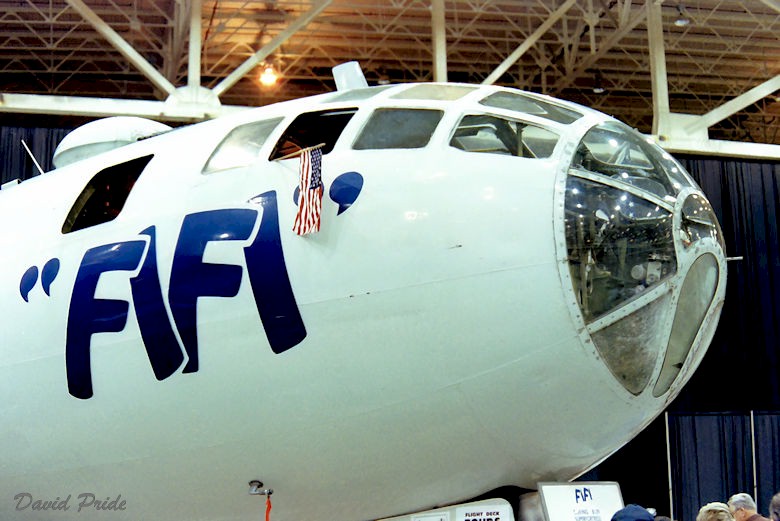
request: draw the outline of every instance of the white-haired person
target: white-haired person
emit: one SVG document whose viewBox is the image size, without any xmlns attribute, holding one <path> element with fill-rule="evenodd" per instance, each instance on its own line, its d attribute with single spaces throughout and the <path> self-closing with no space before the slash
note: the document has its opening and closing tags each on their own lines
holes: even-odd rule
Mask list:
<svg viewBox="0 0 780 521">
<path fill-rule="evenodd" d="M 780 491 L 773 496 L 773 497 L 770 503 L 769 510 L 769 514 L 772 520 L 773 521 L 780 521 Z"/>
<path fill-rule="evenodd" d="M 696 517 L 696 521 L 735 521 L 727 504 L 720 502 L 712 502 L 701 507 Z"/>
<path fill-rule="evenodd" d="M 736 521 L 769 521 L 768 519 L 760 515 L 757 511 L 757 506 L 752 497 L 746 493 L 740 493 L 732 495 L 728 502 L 729 508 L 735 520 Z"/>
</svg>

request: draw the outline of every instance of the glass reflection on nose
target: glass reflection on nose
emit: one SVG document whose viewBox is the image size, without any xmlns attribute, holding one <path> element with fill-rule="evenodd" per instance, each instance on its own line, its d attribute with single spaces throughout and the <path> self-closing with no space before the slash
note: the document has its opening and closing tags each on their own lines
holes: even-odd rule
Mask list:
<svg viewBox="0 0 780 521">
<path fill-rule="evenodd" d="M 570 175 L 567 181 L 565 204 L 565 225 L 569 267 L 579 305 L 586 323 L 595 320 L 675 273 L 677 268 L 672 231 L 672 214 L 664 208 L 620 189 Z"/>
<path fill-rule="evenodd" d="M 685 280 L 680 291 L 680 295 L 661 373 L 653 391 L 654 396 L 659 397 L 668 391 L 679 373 L 688 355 L 701 328 L 716 292 L 720 275 L 717 260 L 714 255 L 707 253 L 697 258 L 686 275 Z"/>
<path fill-rule="evenodd" d="M 600 358 L 627 391 L 638 396 L 648 388 L 656 398 L 667 394 L 677 380 L 697 341 L 709 342 L 715 322 L 706 320 L 718 315 L 723 300 L 713 305 L 722 278 L 723 236 L 711 206 L 683 167 L 651 141 L 623 124 L 608 121 L 594 126 L 584 134 L 572 156 L 564 197 L 565 227 L 568 268 L 580 313 Z"/>
<path fill-rule="evenodd" d="M 641 393 L 649 383 L 659 355 L 659 347 L 664 344 L 668 331 L 664 326 L 671 297 L 669 292 L 661 297 L 612 324 L 592 334 L 593 339 L 604 361 L 616 379 L 631 393 L 637 395 Z"/>
<path fill-rule="evenodd" d="M 725 251 L 725 245 L 720 227 L 714 212 L 709 202 L 702 196 L 697 194 L 693 194 L 686 198 L 682 207 L 681 238 L 683 245 L 688 248 L 701 239 L 706 238 L 710 238 L 716 241 L 720 244 L 722 250 Z"/>
</svg>

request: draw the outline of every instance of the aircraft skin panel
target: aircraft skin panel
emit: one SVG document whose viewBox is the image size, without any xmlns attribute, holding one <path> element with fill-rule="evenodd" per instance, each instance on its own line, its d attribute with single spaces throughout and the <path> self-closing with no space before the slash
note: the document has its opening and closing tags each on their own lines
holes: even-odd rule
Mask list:
<svg viewBox="0 0 780 521">
<path fill-rule="evenodd" d="M 583 135 L 610 119 L 585 108 L 559 103 L 583 115 L 572 122 L 564 111 L 554 121 L 479 104 L 485 95 L 508 90 L 484 86 L 455 101 L 393 98 L 409 86 L 397 86 L 363 100 L 330 102 L 337 94 L 247 112 L 163 134 L 54 170 L 0 195 L 3 300 L 0 445 L 10 448 L 0 464 L 0 490 L 51 500 L 71 495 L 70 514 L 77 510 L 81 492 L 127 500 L 126 510 L 109 512 L 116 519 L 256 519 L 265 505 L 247 493 L 246 482 L 259 478 L 272 488 L 277 519 L 373 519 L 463 500 L 508 483 L 534 489 L 537 482 L 571 479 L 619 448 L 661 411 L 701 359 L 706 333 L 694 334 L 691 354 L 676 346 L 685 363 L 669 390 L 653 395 L 654 384 L 670 364 L 663 357 L 683 281 L 702 254 L 716 260 L 695 274 L 712 286 L 712 297 L 703 308 L 703 330 L 716 321 L 725 285 L 725 256 L 700 218 L 686 243 L 664 231 L 685 229 L 683 199 L 700 193 L 693 184 L 678 191 L 680 201 L 664 200 L 624 182 L 571 171 L 570 164 Z M 591 225 L 572 234 L 572 180 L 595 189 L 594 200 L 622 193 L 660 202 L 659 217 L 636 224 L 667 253 L 651 253 L 644 270 L 673 268 L 618 306 L 609 292 L 600 303 L 606 311 L 591 318 L 576 292 L 576 273 L 593 285 L 618 271 L 597 247 L 610 225 L 588 213 Z M 320 232 L 302 237 L 294 233 L 299 158 L 268 160 L 271 151 L 300 113 L 357 109 L 322 162 L 323 203 Z M 646 367 L 648 383 L 637 393 L 620 380 L 622 368 L 593 338 L 606 338 L 666 291 L 672 305 L 655 320 L 664 341 Z M 419 148 L 352 150 L 377 109 L 432 109 L 443 113 L 427 145 Z M 509 114 L 532 125 L 537 140 L 557 136 L 543 159 L 467 151 L 449 145 L 463 127 L 471 137 Z M 134 159 L 151 156 L 115 218 L 80 229 L 67 230 L 72 208 L 101 171 L 133 176 Z M 242 125 L 281 117 L 250 164 L 203 173 L 215 149 Z M 576 253 L 572 240 L 583 241 L 600 260 L 579 272 L 568 266 Z M 2 502 L 0 518 L 19 514 L 16 502 Z M 95 519 L 106 513 L 90 509 L 79 518 Z"/>
<path fill-rule="evenodd" d="M 235 362 L 258 350 L 257 345 L 226 346 L 217 353 L 204 353 L 200 363 L 213 369 L 208 377 L 203 371 L 179 382 L 154 382 L 141 349 L 132 350 L 130 343 L 110 345 L 95 342 L 93 364 L 95 389 L 113 388 L 94 399 L 103 413 L 96 419 L 92 407 L 56 400 L 40 411 L 26 410 L 39 420 L 27 421 L 30 452 L 13 454 L 7 464 L 28 473 L 79 472 L 85 459 L 101 466 L 151 466 L 160 458 L 164 463 L 187 446 L 197 462 L 187 463 L 193 474 L 210 481 L 216 461 L 202 457 L 216 451 L 224 461 L 249 461 L 246 472 L 258 467 L 275 476 L 279 487 L 294 486 L 297 475 L 326 472 L 330 465 L 355 468 L 350 487 L 363 486 L 360 470 L 365 464 L 364 451 L 383 456 L 390 445 L 397 468 L 418 464 L 420 450 L 403 450 L 410 435 L 431 459 L 426 472 L 432 482 L 443 469 L 436 461 L 443 459 L 467 475 L 491 474 L 496 481 L 525 474 L 528 470 L 516 460 L 518 452 L 536 455 L 530 466 L 541 480 L 557 477 L 558 460 L 590 462 L 594 447 L 568 447 L 566 434 L 562 440 L 518 438 L 517 433 L 530 423 L 542 429 L 549 420 L 537 411 L 556 404 L 557 400 L 523 400 L 530 387 L 552 397 L 563 391 L 546 383 L 562 375 L 549 373 L 549 358 L 576 352 L 577 339 L 571 335 L 568 341 L 525 355 L 499 369 L 484 369 L 492 365 L 471 357 L 455 357 L 469 347 L 459 344 L 445 351 L 418 345 L 406 352 L 364 353 L 363 342 L 350 349 L 342 341 L 325 354 L 330 339 L 325 336 L 310 364 L 287 363 L 296 376 L 296 390 L 290 391 L 281 365 L 269 355 L 242 367 Z M 583 440 L 591 430 L 601 444 L 611 447 L 603 419 L 590 424 L 587 416 L 596 414 L 593 403 L 617 412 L 622 404 L 596 393 L 573 401 L 570 419 L 579 426 Z M 51 358 L 27 364 L 25 372 L 50 376 L 61 373 L 61 360 Z M 396 317 L 379 330 L 413 346 L 416 329 L 399 336 Z M 288 447 L 297 447 L 296 467 L 276 468 L 272 461 L 287 457 Z M 137 478 L 132 474 L 113 483 L 132 498 Z M 503 448 L 494 457 L 479 453 L 467 456 L 475 444 Z M 53 455 L 35 467 L 29 463 L 43 444 Z M 466 375 L 471 364 L 482 367 L 478 375 L 453 383 L 448 374 Z M 163 489 L 171 471 L 182 472 L 179 465 L 152 474 Z M 383 382 L 380 394 L 367 394 L 360 381 Z M 331 461 L 332 446 L 350 447 L 351 455 Z M 61 379 L 51 378 L 58 385 L 46 386 L 39 391 L 45 397 L 66 384 Z M 532 369 L 535 378 L 507 386 L 507 382 Z M 219 340 L 220 335 L 206 327 L 202 345 Z M 171 406 L 197 397 L 198 404 L 171 412 Z M 58 438 L 50 439 L 47 425 L 59 419 Z M 226 378 L 257 383 L 233 388 L 225 384 Z M 333 403 L 348 404 L 336 419 L 330 412 Z M 437 362 L 440 368 L 433 376 L 422 368 Z M 464 490 L 450 489 L 447 493 L 466 494 L 472 485 L 464 481 Z M 125 373 L 117 376 L 108 371 L 119 362 Z M 420 359 L 418 367 L 401 364 L 403 359 Z M 544 449 L 551 442 L 556 442 L 557 457 Z M 571 377 L 569 387 L 575 389 L 584 382 Z M 494 388 L 502 388 L 500 411 Z M 432 404 L 425 403 L 428 396 L 441 396 Z M 487 407 L 498 410 L 494 415 L 484 414 Z M 406 491 L 411 498 L 417 493 L 413 488 Z M 21 481 L 16 474 L 8 485 Z M 378 339 L 367 336 L 365 344 Z M 138 382 L 146 384 L 139 393 Z M 81 472 L 95 472 L 91 466 Z"/>
</svg>

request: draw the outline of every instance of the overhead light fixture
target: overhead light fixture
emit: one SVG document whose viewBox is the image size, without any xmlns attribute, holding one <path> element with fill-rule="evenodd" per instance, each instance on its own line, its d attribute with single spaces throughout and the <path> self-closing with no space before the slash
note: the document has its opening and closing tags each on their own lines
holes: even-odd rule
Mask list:
<svg viewBox="0 0 780 521">
<path fill-rule="evenodd" d="M 685 8 L 682 4 L 678 4 L 677 7 L 678 15 L 674 23 L 675 26 L 680 27 L 684 27 L 688 26 L 691 22 L 691 20 L 688 16 Z"/>
<path fill-rule="evenodd" d="M 279 74 L 274 67 L 270 64 L 265 64 L 262 69 L 259 79 L 260 83 L 265 87 L 270 87 L 276 84 L 279 78 Z"/>
<path fill-rule="evenodd" d="M 594 79 L 593 83 L 592 92 L 595 94 L 602 94 L 606 92 L 605 88 L 603 87 L 603 83 L 601 73 L 597 70 L 594 75 Z"/>
<path fill-rule="evenodd" d="M 378 80 L 377 81 L 378 85 L 388 85 L 390 82 L 389 76 L 384 67 L 380 67 L 377 71 L 378 76 Z"/>
</svg>

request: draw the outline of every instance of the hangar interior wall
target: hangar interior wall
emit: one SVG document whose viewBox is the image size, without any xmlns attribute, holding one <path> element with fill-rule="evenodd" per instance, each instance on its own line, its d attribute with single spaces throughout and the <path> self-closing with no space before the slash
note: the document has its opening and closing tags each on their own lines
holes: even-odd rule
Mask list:
<svg viewBox="0 0 780 521">
<path fill-rule="evenodd" d="M 778 239 L 780 194 L 780 162 L 715 158 L 682 157 L 681 161 L 697 181 L 709 198 L 722 226 L 729 256 L 742 259 L 728 262 L 728 278 L 726 300 L 717 334 L 700 368 L 672 407 L 677 411 L 723 411 L 780 410 L 780 273 L 780 243 Z"/>
<path fill-rule="evenodd" d="M 780 468 L 777 464 L 780 459 L 780 413 L 749 411 L 744 413 L 727 413 L 669 414 L 669 448 L 674 518 L 682 520 L 694 520 L 700 506 L 713 501 L 724 501 L 736 492 L 747 492 L 753 496 L 761 512 L 766 516 L 772 496 L 780 489 Z"/>
<path fill-rule="evenodd" d="M 48 171 L 53 168 L 52 159 L 55 148 L 66 134 L 73 129 L 67 128 L 45 128 L 23 127 L 0 126 L 0 172 L 2 183 L 8 182 L 15 179 L 24 180 L 38 174 L 36 166 L 23 147 L 22 140 L 26 143 L 32 153 L 44 171 Z"/>
<path fill-rule="evenodd" d="M 659 514 L 670 515 L 670 495 L 673 499 L 675 519 L 690 521 L 703 503 L 727 498 L 737 492 L 757 490 L 760 509 L 766 514 L 767 498 L 780 488 L 780 470 L 775 463 L 780 460 L 780 351 L 778 345 L 780 322 L 780 243 L 778 239 L 780 194 L 780 162 L 685 156 L 680 159 L 708 196 L 722 226 L 729 256 L 743 259 L 730 261 L 726 301 L 717 332 L 701 366 L 676 401 L 671 404 L 668 417 L 669 451 L 667 456 L 667 423 L 665 417 L 659 418 L 635 439 L 581 479 L 619 481 L 625 502 L 655 507 Z M 71 128 L 1 127 L 0 132 L 0 171 L 3 183 L 17 179 L 24 180 L 37 175 L 37 169 L 20 142 L 23 138 L 45 171 L 52 169 L 51 160 L 55 147 Z M 668 456 L 671 462 L 672 489 L 670 494 Z"/>
</svg>

